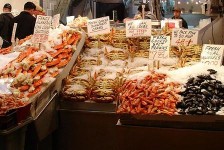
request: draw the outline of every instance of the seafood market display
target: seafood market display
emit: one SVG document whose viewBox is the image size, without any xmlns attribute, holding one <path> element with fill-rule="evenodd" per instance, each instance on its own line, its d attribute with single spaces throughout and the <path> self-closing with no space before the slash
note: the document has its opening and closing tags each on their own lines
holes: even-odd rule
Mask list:
<svg viewBox="0 0 224 150">
<path fill-rule="evenodd" d="M 14 48 L 15 50 L 19 49 L 21 52 L 17 58 L 13 60 L 0 70 L 0 78 L 3 82 L 5 79 L 9 79 L 10 81 L 8 88 L 9 92 L 10 90 L 9 96 L 13 96 L 17 99 L 22 99 L 20 100 L 26 102 L 30 102 L 38 93 L 42 91 L 43 87 L 45 87 L 51 83 L 69 62 L 72 56 L 74 51 L 76 51 L 76 46 L 81 38 L 81 32 L 66 27 L 62 27 L 57 29 L 51 30 L 49 40 L 39 46 L 31 43 L 31 37 L 26 37 L 27 40 L 22 42 Z M 0 90 L 0 96 L 8 99 L 7 96 L 2 96 L 3 93 Z M 5 105 L 0 105 L 0 110 L 4 109 Z"/>
<path fill-rule="evenodd" d="M 75 62 L 68 76 L 64 78 L 60 94 L 65 100 L 81 102 L 117 103 L 117 113 L 121 113 L 147 115 L 158 114 L 175 115 L 194 114 L 198 115 L 223 114 L 224 96 L 224 90 L 223 67 L 218 67 L 214 70 L 209 66 L 205 66 L 199 63 L 202 50 L 202 45 L 179 46 L 170 48 L 170 58 L 158 60 L 149 60 L 150 52 L 150 37 L 134 38 L 126 38 L 125 28 L 117 26 L 112 28 L 110 33 L 86 38 L 84 47 Z M 0 50 L 0 54 L 3 55 L 14 52 L 20 52 L 19 56 L 0 70 L 0 79 L 9 79 L 7 83 L 11 92 L 7 98 L 4 93 L 0 94 L 0 114 L 7 112 L 7 110 L 23 106 L 30 102 L 29 100 L 36 96 L 39 92 L 58 76 L 71 59 L 78 43 L 81 38 L 80 28 L 86 29 L 88 18 L 79 16 L 66 27 L 62 26 L 56 29 L 52 29 L 48 41 L 40 45 L 36 45 L 31 42 L 32 36 L 27 37 L 17 42 L 15 47 L 10 47 Z M 167 26 L 160 30 L 152 29 L 152 35 L 171 35 L 171 31 Z"/>
</svg>

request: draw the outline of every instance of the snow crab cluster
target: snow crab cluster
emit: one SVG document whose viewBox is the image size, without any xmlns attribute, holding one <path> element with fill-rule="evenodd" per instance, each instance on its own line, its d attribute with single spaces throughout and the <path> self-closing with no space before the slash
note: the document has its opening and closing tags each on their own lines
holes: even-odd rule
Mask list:
<svg viewBox="0 0 224 150">
<path fill-rule="evenodd" d="M 142 114 L 163 114 L 174 115 L 177 110 L 176 109 L 176 104 L 179 100 L 180 102 L 180 97 L 178 96 L 179 88 L 180 84 L 173 82 L 166 82 L 167 74 L 157 73 L 153 71 L 152 72 L 141 80 L 140 81 L 136 79 L 134 80 L 127 80 L 120 89 L 119 92 L 119 103 L 120 103 L 117 110 L 117 113 L 121 113 Z"/>
<path fill-rule="evenodd" d="M 40 92 L 43 86 L 47 85 L 62 71 L 63 67 L 67 65 L 76 49 L 77 44 L 81 38 L 81 33 L 75 30 L 63 30 L 62 31 L 56 38 L 62 42 L 55 44 L 54 41 L 46 41 L 43 47 L 38 47 L 30 45 L 26 46 L 26 47 L 15 60 L 12 61 L 3 68 L 0 72 L 0 78 L 11 78 L 13 79 L 10 85 L 10 89 L 13 95 L 20 98 L 25 97 L 29 98 L 35 96 L 39 92 Z M 32 39 L 29 36 L 27 39 L 28 40 Z M 25 42 L 26 41 L 21 41 L 21 44 Z M 48 45 L 48 48 L 45 46 Z"/>
<path fill-rule="evenodd" d="M 10 110 L 20 107 L 22 107 L 28 104 L 28 102 L 26 101 L 22 101 L 21 99 L 14 97 L 16 96 L 10 95 L 1 94 L 0 97 L 0 115 L 4 115 L 5 114 Z"/>
</svg>

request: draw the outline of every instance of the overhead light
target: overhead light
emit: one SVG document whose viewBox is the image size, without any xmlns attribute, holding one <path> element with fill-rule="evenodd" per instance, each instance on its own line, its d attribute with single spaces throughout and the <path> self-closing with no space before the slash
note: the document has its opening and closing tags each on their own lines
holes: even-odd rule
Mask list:
<svg viewBox="0 0 224 150">
<path fill-rule="evenodd" d="M 189 2 L 186 3 L 189 4 Z"/>
<path fill-rule="evenodd" d="M 179 2 L 178 0 L 178 4 L 181 4 L 180 0 Z"/>
<path fill-rule="evenodd" d="M 195 3 L 198 4 L 198 2 Z"/>
</svg>

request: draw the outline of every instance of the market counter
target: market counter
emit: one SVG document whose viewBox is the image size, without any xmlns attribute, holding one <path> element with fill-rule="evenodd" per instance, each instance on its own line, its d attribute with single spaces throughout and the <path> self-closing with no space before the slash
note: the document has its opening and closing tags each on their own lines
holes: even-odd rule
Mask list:
<svg viewBox="0 0 224 150">
<path fill-rule="evenodd" d="M 115 134 L 116 129 L 117 115 L 113 112 L 108 112 L 101 110 L 102 111 L 90 110 L 85 110 L 84 106 L 85 104 L 81 104 L 74 102 L 71 106 L 71 102 L 64 101 L 60 103 L 62 107 L 59 110 L 59 129 L 56 134 L 56 139 L 55 143 L 58 150 L 75 150 L 73 149 L 82 150 L 115 150 L 117 149 L 115 141 L 116 141 L 116 132 Z M 79 110 L 71 109 L 73 107 L 79 107 Z M 95 104 L 88 104 L 87 102 L 87 107 Z M 96 104 L 95 107 L 97 107 L 101 104 Z"/>
<path fill-rule="evenodd" d="M 146 149 L 148 150 L 153 149 L 162 150 L 167 149 L 180 150 L 197 150 L 201 149 L 205 150 L 214 149 L 214 150 L 223 148 L 222 141 L 224 137 L 224 123 L 219 119 L 223 116 L 156 116 L 152 116 L 151 121 L 150 119 L 146 120 L 137 119 L 129 116 L 121 116 L 112 111 L 113 107 L 115 111 L 115 105 L 111 104 L 103 104 L 66 101 L 60 101 L 59 116 L 59 128 L 56 133 L 56 137 L 55 146 L 57 150 L 72 150 L 76 149 L 81 150 L 85 150 L 89 149 L 94 150 L 133 150 Z"/>
<path fill-rule="evenodd" d="M 117 145 L 119 146 L 118 150 L 139 150 L 143 149 L 152 150 L 166 150 L 164 149 L 173 150 L 209 150 L 213 149 L 214 150 L 223 149 L 223 144 L 224 132 L 222 131 L 217 131 L 197 130 L 185 129 L 163 128 L 154 127 L 132 126 L 126 126 L 118 125 L 116 129 L 117 131 Z"/>
</svg>

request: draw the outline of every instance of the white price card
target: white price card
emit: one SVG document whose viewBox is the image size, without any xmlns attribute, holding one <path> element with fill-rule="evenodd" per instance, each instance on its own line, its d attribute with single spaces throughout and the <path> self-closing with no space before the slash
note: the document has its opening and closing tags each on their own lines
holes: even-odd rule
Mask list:
<svg viewBox="0 0 224 150">
<path fill-rule="evenodd" d="M 144 37 L 151 36 L 151 19 L 146 19 L 144 20 L 132 20 L 126 21 L 126 37 Z"/>
<path fill-rule="evenodd" d="M 149 59 L 152 60 L 160 60 L 169 58 L 170 42 L 170 36 L 158 35 L 160 36 L 151 36 L 150 43 L 150 48 Z"/>
<path fill-rule="evenodd" d="M 47 41 L 48 39 L 49 33 L 50 27 L 51 29 L 52 17 L 50 16 L 46 16 L 38 15 L 36 21 L 36 23 L 34 29 L 34 33 L 32 38 L 32 42 L 35 43 L 42 43 Z"/>
<path fill-rule="evenodd" d="M 53 16 L 52 21 L 52 25 L 54 29 L 59 27 L 60 23 L 60 14 L 57 14 Z"/>
<path fill-rule="evenodd" d="M 104 17 L 96 19 L 89 20 L 87 23 L 87 26 L 88 36 L 94 36 L 110 33 L 110 21 L 109 16 L 105 17 Z"/>
<path fill-rule="evenodd" d="M 76 16 L 67 16 L 66 19 L 67 25 L 72 22 L 73 22 L 73 21 L 75 17 Z"/>
<path fill-rule="evenodd" d="M 223 59 L 224 45 L 214 45 L 207 44 L 203 45 L 201 56 L 201 63 L 209 65 L 221 66 L 222 64 Z"/>
<path fill-rule="evenodd" d="M 182 45 L 183 46 L 187 46 L 195 44 L 199 43 L 198 42 L 198 32 L 197 30 L 181 29 L 173 29 L 172 34 L 171 45 L 174 46 L 178 46 Z"/>
</svg>

